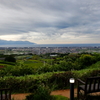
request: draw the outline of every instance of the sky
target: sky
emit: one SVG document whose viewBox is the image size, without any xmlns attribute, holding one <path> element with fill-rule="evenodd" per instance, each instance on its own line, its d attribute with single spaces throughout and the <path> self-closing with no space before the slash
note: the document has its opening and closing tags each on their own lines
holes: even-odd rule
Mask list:
<svg viewBox="0 0 100 100">
<path fill-rule="evenodd" d="M 19 41 L 27 41 L 39 44 L 71 44 L 76 43 L 74 44 L 81 43 L 100 43 L 100 0 L 0 0 L 0 39 L 6 40 Z"/>
</svg>

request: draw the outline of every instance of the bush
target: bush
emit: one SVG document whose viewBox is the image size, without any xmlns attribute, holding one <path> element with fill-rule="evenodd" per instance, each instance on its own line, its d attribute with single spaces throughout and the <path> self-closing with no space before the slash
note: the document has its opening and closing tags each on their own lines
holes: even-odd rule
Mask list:
<svg viewBox="0 0 100 100">
<path fill-rule="evenodd" d="M 13 76 L 5 77 L 0 77 L 0 88 L 9 88 L 7 87 L 11 88 L 12 92 L 19 92 L 23 93 L 27 92 L 27 93 L 29 92 L 34 93 L 37 89 L 38 91 L 38 86 L 39 88 L 40 84 L 45 84 L 43 85 L 47 86 L 51 88 L 51 86 L 53 90 L 60 89 L 64 89 L 69 88 L 70 85 L 69 80 L 69 79 L 73 77 L 73 78 L 77 79 L 75 78 L 79 78 L 85 81 L 87 77 L 98 76 L 100 75 L 100 70 L 95 70 L 93 71 L 89 70 L 91 71 L 83 72 L 85 73 L 81 72 L 81 76 L 80 74 L 76 72 L 76 73 L 68 71 L 69 72 L 57 73 L 50 73 L 50 75 L 48 74 L 43 75 L 43 74 L 35 76 L 36 77 L 32 76 L 28 76 L 18 77 Z M 76 83 L 75 84 L 76 86 Z"/>
<path fill-rule="evenodd" d="M 44 85 L 39 85 L 41 86 L 38 86 L 37 90 L 32 94 L 26 97 L 26 100 L 53 100 L 53 97 L 50 95 L 51 91 L 49 88 Z"/>
<path fill-rule="evenodd" d="M 88 70 L 88 72 L 83 71 L 85 72 L 81 74 L 83 75 L 79 76 L 77 77 L 81 79 L 83 79 L 81 80 L 86 81 L 86 78 L 89 77 L 100 76 L 100 70 Z"/>
<path fill-rule="evenodd" d="M 26 96 L 26 100 L 70 100 L 66 97 L 65 97 L 58 95 L 50 95 L 51 93 L 51 89 L 48 87 L 44 85 L 39 85 L 39 86 L 36 91 L 28 96 Z"/>
<path fill-rule="evenodd" d="M 74 73 L 71 72 L 71 71 L 67 71 L 69 72 L 61 73 L 54 74 L 50 77 L 49 82 L 51 86 L 55 85 L 56 86 L 55 89 L 66 89 L 64 88 L 69 87 L 69 79 L 73 77 L 75 78 Z"/>
<path fill-rule="evenodd" d="M 92 77 L 96 76 L 100 76 L 100 70 L 92 70 L 94 71 L 90 72 L 90 76 Z"/>
<path fill-rule="evenodd" d="M 33 74 L 36 74 L 36 70 L 33 69 L 35 68 L 28 66 L 25 65 L 21 66 L 13 65 L 15 66 L 8 65 L 10 66 L 5 66 L 4 68 L 0 70 L 0 76 L 12 76 L 10 75 L 15 76 L 21 76 Z"/>
<path fill-rule="evenodd" d="M 40 84 L 45 84 L 43 85 L 47 86 L 51 88 L 52 86 L 52 89 L 65 89 L 67 87 L 68 89 L 69 85 L 69 78 L 74 77 L 73 74 L 74 73 L 68 72 L 64 73 L 60 73 L 52 74 L 54 73 L 50 74 L 53 76 L 48 76 L 48 73 L 46 77 L 46 74 L 44 78 L 44 75 L 42 78 L 42 75 L 40 75 L 36 77 L 32 76 L 33 77 L 28 76 L 18 77 L 13 76 L 5 77 L 0 77 L 0 88 L 3 88 L 8 87 L 12 89 L 12 92 L 24 92 L 22 93 L 27 92 L 32 92 L 36 91 Z"/>
</svg>

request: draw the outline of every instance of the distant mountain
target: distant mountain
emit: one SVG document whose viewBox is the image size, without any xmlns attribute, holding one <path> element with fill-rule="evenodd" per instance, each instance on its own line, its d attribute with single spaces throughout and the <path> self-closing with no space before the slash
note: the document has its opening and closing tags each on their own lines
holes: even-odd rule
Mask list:
<svg viewBox="0 0 100 100">
<path fill-rule="evenodd" d="M 0 46 L 5 46 L 3 47 L 8 46 L 31 46 L 35 44 L 36 43 L 34 43 L 27 41 L 12 41 L 0 40 Z"/>
</svg>

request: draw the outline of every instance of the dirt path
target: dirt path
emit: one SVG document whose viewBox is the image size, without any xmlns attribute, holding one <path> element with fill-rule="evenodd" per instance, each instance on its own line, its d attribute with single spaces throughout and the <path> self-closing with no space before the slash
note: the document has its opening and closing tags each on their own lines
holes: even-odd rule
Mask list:
<svg viewBox="0 0 100 100">
<path fill-rule="evenodd" d="M 53 91 L 52 90 L 51 95 L 60 95 L 70 98 L 70 90 L 68 89 L 64 90 L 59 90 Z M 77 89 L 74 89 L 74 96 L 77 96 Z"/>
<path fill-rule="evenodd" d="M 68 89 L 64 90 L 59 90 L 53 91 L 52 90 L 51 95 L 60 95 L 70 98 L 70 90 Z M 12 96 L 11 97 L 15 99 L 13 100 L 23 100 L 27 97 L 26 96 L 30 94 L 31 93 L 23 93 L 21 94 L 12 94 Z M 76 97 L 77 89 L 74 89 L 74 93 Z"/>
<path fill-rule="evenodd" d="M 14 97 L 14 100 L 23 100 L 27 97 L 26 96 L 30 94 L 31 93 L 22 93 L 20 94 L 12 94 L 11 96 L 12 100 Z"/>
</svg>

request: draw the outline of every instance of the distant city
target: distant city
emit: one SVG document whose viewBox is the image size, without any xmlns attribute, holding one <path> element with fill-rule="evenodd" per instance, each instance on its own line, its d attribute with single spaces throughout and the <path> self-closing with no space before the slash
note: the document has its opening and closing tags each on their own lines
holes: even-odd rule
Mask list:
<svg viewBox="0 0 100 100">
<path fill-rule="evenodd" d="M 63 53 L 61 54 L 68 53 L 78 53 L 87 52 L 89 53 L 92 52 L 90 53 L 97 52 L 99 53 L 100 51 L 100 44 L 62 44 L 64 45 L 58 44 L 59 45 L 54 44 L 50 45 L 51 44 L 47 45 L 36 45 L 33 47 L 0 47 L 0 54 L 10 55 L 13 54 L 37 54 L 37 55 L 49 53 Z"/>
</svg>

